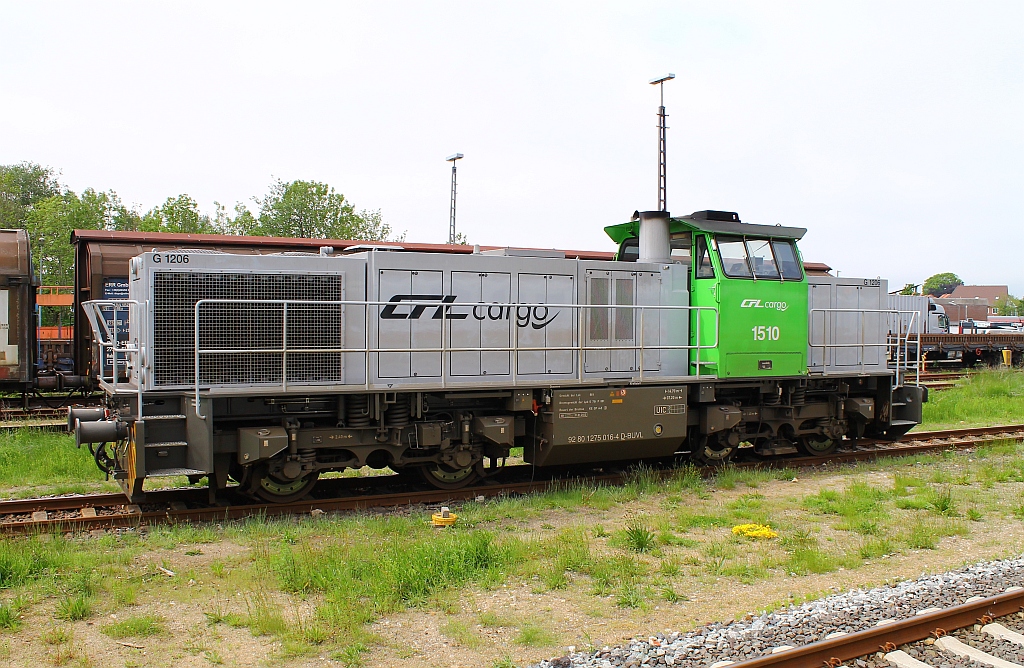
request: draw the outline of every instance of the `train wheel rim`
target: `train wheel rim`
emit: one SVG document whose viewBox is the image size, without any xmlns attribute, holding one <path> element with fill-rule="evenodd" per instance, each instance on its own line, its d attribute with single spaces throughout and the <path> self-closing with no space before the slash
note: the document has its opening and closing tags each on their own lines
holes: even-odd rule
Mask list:
<svg viewBox="0 0 1024 668">
<path fill-rule="evenodd" d="M 300 499 L 310 491 L 317 481 L 318 477 L 317 472 L 289 482 L 280 480 L 270 475 L 263 476 L 259 481 L 256 492 L 259 497 L 267 501 L 279 503 L 286 503 Z"/>
<path fill-rule="evenodd" d="M 837 449 L 838 443 L 833 439 L 821 436 L 811 436 L 800 439 L 800 444 L 806 453 L 813 456 L 830 454 Z"/>
<path fill-rule="evenodd" d="M 421 470 L 424 478 L 431 484 L 442 489 L 458 489 L 467 486 L 476 479 L 477 475 L 474 467 L 468 467 L 461 469 L 451 469 L 439 464 L 425 464 Z"/>
</svg>

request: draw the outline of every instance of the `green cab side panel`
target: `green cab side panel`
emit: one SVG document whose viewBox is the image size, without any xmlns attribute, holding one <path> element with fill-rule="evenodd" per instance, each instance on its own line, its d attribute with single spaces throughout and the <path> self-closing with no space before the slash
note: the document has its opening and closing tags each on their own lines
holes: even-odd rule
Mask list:
<svg viewBox="0 0 1024 668">
<path fill-rule="evenodd" d="M 749 280 L 724 278 L 720 283 L 720 360 L 717 375 L 722 378 L 773 376 L 801 376 L 807 374 L 808 322 L 808 290 L 806 277 L 799 281 Z"/>
<path fill-rule="evenodd" d="M 759 280 L 725 277 L 719 255 L 715 251 L 712 255 L 715 272 L 715 278 L 692 278 L 691 305 L 716 308 L 718 313 L 717 346 L 714 350 L 691 350 L 691 372 L 723 378 L 802 376 L 807 374 L 808 289 L 805 275 L 799 281 Z M 701 346 L 716 342 L 716 335 L 713 312 L 702 309 L 699 324 Z M 697 346 L 698 317 L 695 312 L 691 316 L 691 346 Z"/>
</svg>

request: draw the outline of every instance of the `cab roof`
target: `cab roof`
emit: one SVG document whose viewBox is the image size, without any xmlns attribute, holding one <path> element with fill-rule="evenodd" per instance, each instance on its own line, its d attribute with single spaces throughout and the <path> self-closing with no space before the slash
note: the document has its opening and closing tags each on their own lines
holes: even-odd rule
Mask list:
<svg viewBox="0 0 1024 668">
<path fill-rule="evenodd" d="M 782 238 L 798 240 L 806 234 L 807 229 L 779 226 L 746 224 L 741 222 L 737 213 L 717 211 L 699 211 L 686 216 L 670 218 L 670 233 L 695 231 L 753 237 L 761 237 Z M 634 219 L 629 222 L 605 227 L 606 234 L 617 244 L 621 244 L 624 240 L 639 236 L 639 215 L 634 213 Z"/>
</svg>

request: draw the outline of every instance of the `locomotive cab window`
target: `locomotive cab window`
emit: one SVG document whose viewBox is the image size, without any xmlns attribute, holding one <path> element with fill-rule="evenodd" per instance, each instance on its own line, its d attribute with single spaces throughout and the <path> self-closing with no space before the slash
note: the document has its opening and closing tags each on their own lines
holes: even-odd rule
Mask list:
<svg viewBox="0 0 1024 668">
<path fill-rule="evenodd" d="M 691 249 L 692 241 L 690 232 L 673 233 L 670 240 L 672 261 L 689 266 L 691 262 Z M 632 237 L 623 241 L 619 248 L 618 261 L 629 262 L 637 262 L 639 257 L 639 241 L 637 237 Z"/>
<path fill-rule="evenodd" d="M 772 240 L 772 246 L 777 262 L 777 266 L 781 269 L 782 275 L 785 280 L 800 280 L 802 277 L 802 269 L 793 242 L 779 239 Z"/>
<path fill-rule="evenodd" d="M 734 278 L 751 278 L 752 274 L 747 258 L 747 251 L 743 238 L 718 236 L 716 242 L 725 275 Z"/>
<path fill-rule="evenodd" d="M 671 257 L 672 261 L 688 266 L 691 264 L 691 248 L 692 242 L 691 237 L 691 233 L 690 231 L 672 234 L 670 242 L 671 248 Z"/>
<path fill-rule="evenodd" d="M 695 273 L 695 277 L 699 279 L 704 278 L 715 278 L 714 271 L 707 239 L 704 235 L 698 235 L 696 241 L 695 262 L 694 260 Z"/>
<path fill-rule="evenodd" d="M 755 277 L 759 279 L 779 279 L 780 275 L 772 251 L 769 239 L 747 239 L 746 243 L 748 251 L 748 257 Z"/>
</svg>

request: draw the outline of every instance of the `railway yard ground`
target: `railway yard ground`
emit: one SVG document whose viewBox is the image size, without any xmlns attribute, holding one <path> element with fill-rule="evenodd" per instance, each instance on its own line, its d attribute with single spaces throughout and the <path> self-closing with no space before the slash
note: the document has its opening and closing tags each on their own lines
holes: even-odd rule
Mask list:
<svg viewBox="0 0 1024 668">
<path fill-rule="evenodd" d="M 692 645 L 691 630 L 715 639 L 759 625 L 774 630 L 747 643 L 750 653 L 798 638 L 777 633 L 799 627 L 812 637 L 822 628 L 806 627 L 804 610 L 829 610 L 853 597 L 834 596 L 853 589 L 897 585 L 867 596 L 878 601 L 906 600 L 917 609 L 959 601 L 940 601 L 928 591 L 956 596 L 987 595 L 1024 583 L 1024 565 L 1012 560 L 1024 554 L 1024 442 L 1003 441 L 969 449 L 802 469 L 725 469 L 708 480 L 686 467 L 667 477 L 639 468 L 622 487 L 577 483 L 556 491 L 451 505 L 460 518 L 453 528 L 434 529 L 427 520 L 436 507 L 407 507 L 391 510 L 98 531 L 80 534 L 45 533 L 0 539 L 0 665 L 135 666 L 514 666 L 557 658 L 550 665 L 586 664 L 641 665 L 667 663 L 668 649 Z M 75 450 L 68 435 L 23 428 L 0 434 L 0 487 L 7 498 L 112 491 L 85 450 Z M 931 395 L 920 430 L 1021 423 L 1024 415 L 1024 373 L 984 371 Z M 726 644 L 725 654 L 692 652 L 692 666 L 745 658 L 743 647 Z M 874 613 L 829 614 L 832 625 L 870 625 L 887 611 L 882 603 Z M 973 563 L 1000 559 L 1010 562 L 940 576 Z M 927 661 L 931 645 L 906 648 Z"/>
</svg>

